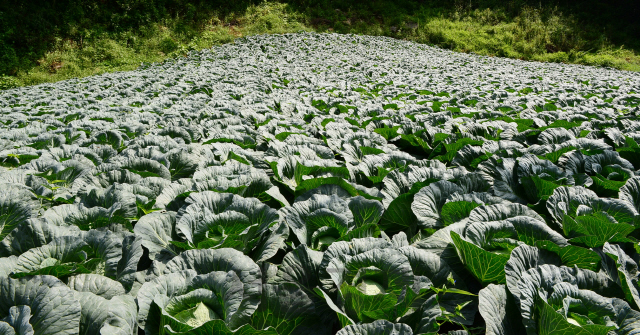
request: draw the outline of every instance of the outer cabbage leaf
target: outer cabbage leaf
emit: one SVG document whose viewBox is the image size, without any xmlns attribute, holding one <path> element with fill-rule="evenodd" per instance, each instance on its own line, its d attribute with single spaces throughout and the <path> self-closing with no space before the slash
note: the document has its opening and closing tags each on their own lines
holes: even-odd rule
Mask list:
<svg viewBox="0 0 640 335">
<path fill-rule="evenodd" d="M 307 334 L 330 334 L 330 328 L 320 322 L 320 319 L 314 307 L 314 303 L 308 296 L 298 285 L 291 283 L 277 284 L 279 285 L 267 284 L 264 285 L 262 299 L 260 305 L 251 318 L 250 324 L 257 329 L 267 329 L 272 328 L 276 330 L 279 335 Z"/>
<path fill-rule="evenodd" d="M 142 240 L 142 245 L 147 249 L 149 253 L 148 257 L 153 260 L 161 260 L 173 258 L 179 254 L 180 250 L 170 242 L 179 240 L 175 230 L 176 216 L 176 212 L 155 212 L 143 216 L 136 224 L 134 228 L 135 236 Z"/>
<path fill-rule="evenodd" d="M 347 326 L 339 331 L 336 335 L 412 335 L 413 333 L 411 329 L 408 325 L 400 323 L 393 323 L 386 320 L 377 320 L 371 323 Z"/>
<path fill-rule="evenodd" d="M 517 284 L 520 298 L 521 314 L 528 334 L 534 334 L 549 331 L 555 327 L 570 329 L 575 332 L 588 334 L 593 332 L 606 334 L 610 330 L 618 327 L 614 320 L 623 324 L 637 321 L 633 314 L 619 315 L 613 305 L 620 299 L 603 297 L 600 293 L 607 291 L 607 284 L 601 276 L 587 270 L 572 269 L 545 264 L 525 271 Z M 632 320 L 626 320 L 628 316 Z"/>
<path fill-rule="evenodd" d="M 619 223 L 631 223 L 637 213 L 635 209 L 630 203 L 618 199 L 600 198 L 592 191 L 579 186 L 571 187 L 562 186 L 555 189 L 552 196 L 548 200 L 546 206 L 549 213 L 557 225 L 562 228 L 565 215 L 574 218 L 580 215 L 603 212 L 612 217 Z"/>
<path fill-rule="evenodd" d="M 640 286 L 638 282 L 640 275 L 637 264 L 630 256 L 625 253 L 619 245 L 606 243 L 605 244 L 602 251 L 615 262 L 617 274 L 617 279 L 615 275 L 612 276 L 621 287 L 625 295 L 626 300 L 634 307 L 637 308 L 640 304 Z"/>
<path fill-rule="evenodd" d="M 504 285 L 498 285 L 490 284 L 479 291 L 479 311 L 486 323 L 486 335 L 514 335 L 521 334 L 525 332 L 524 326 L 522 325 L 520 313 L 518 311 L 518 306 L 516 302 Z"/>
<path fill-rule="evenodd" d="M 244 198 L 233 194 L 207 191 L 191 194 L 186 200 L 186 204 L 178 213 L 176 219 L 176 230 L 183 234 L 189 242 L 198 247 L 207 248 L 217 248 L 232 247 L 242 251 L 247 255 L 260 246 L 261 238 L 278 219 L 278 212 L 263 204 L 255 198 Z"/>
<path fill-rule="evenodd" d="M 73 293 L 66 285 L 54 277 L 50 276 L 34 276 L 17 279 L 13 279 L 5 277 L 0 277 L 0 313 L 5 316 L 9 314 L 12 307 L 23 306 L 29 306 L 31 316 L 29 320 L 35 334 L 67 334 L 74 335 L 79 334 L 79 328 L 81 317 L 81 307 L 79 302 L 74 298 Z"/>
<path fill-rule="evenodd" d="M 474 276 L 484 284 L 491 283 L 506 283 L 504 267 L 509 259 L 508 255 L 492 253 L 481 248 L 470 242 L 464 240 L 456 233 L 451 231 L 451 237 L 455 246 L 461 261 Z"/>
<path fill-rule="evenodd" d="M 168 274 L 182 270 L 193 269 L 199 274 L 206 274 L 213 271 L 224 271 L 222 272 L 234 271 L 243 285 L 243 300 L 235 316 L 240 320 L 246 320 L 255 310 L 260 301 L 262 290 L 262 273 L 259 266 L 253 262 L 253 260 L 234 249 L 224 248 L 222 249 L 190 250 L 182 253 L 167 263 L 163 273 Z"/>
<path fill-rule="evenodd" d="M 333 273 L 328 270 L 328 266 L 333 262 L 341 262 L 336 264 L 345 263 L 347 256 L 353 256 L 374 249 L 380 249 L 391 248 L 392 246 L 391 242 L 387 240 L 379 238 L 371 238 L 364 238 L 354 239 L 350 241 L 339 241 L 331 244 L 324 253 L 319 268 L 320 283 L 322 283 L 321 288 L 328 292 L 334 292 L 337 288 L 337 287 L 332 277 L 338 273 Z"/>
<path fill-rule="evenodd" d="M 109 231 L 99 231 L 91 230 L 81 237 L 65 236 L 57 238 L 50 243 L 41 247 L 31 249 L 18 257 L 14 272 L 14 276 L 20 277 L 25 275 L 50 274 L 60 278 L 64 278 L 70 275 L 78 273 L 96 273 L 108 276 L 115 276 L 117 272 L 117 263 L 122 255 L 122 244 L 118 240 L 117 236 Z"/>
<path fill-rule="evenodd" d="M 298 201 L 291 206 L 281 209 L 281 216 L 295 235 L 299 243 L 307 245 L 314 249 L 325 249 L 335 240 L 349 240 L 354 237 L 367 237 L 378 234 L 376 225 L 383 211 L 382 206 L 378 201 L 368 200 L 360 196 L 346 200 L 336 195 L 330 196 L 317 194 L 304 201 Z"/>
<path fill-rule="evenodd" d="M 448 197 L 456 193 L 462 193 L 462 188 L 455 184 L 447 181 L 440 181 L 431 184 L 421 189 L 415 196 L 411 208 L 418 219 L 418 226 L 422 228 L 434 228 L 444 226 L 440 213 Z"/>
<path fill-rule="evenodd" d="M 80 236 L 80 229 L 75 226 L 69 226 L 65 225 L 59 226 L 45 219 L 40 218 L 38 219 L 30 219 L 16 228 L 0 242 L 0 256 L 19 255 L 33 248 L 40 247 L 51 242 L 56 238 L 62 236 Z"/>
<path fill-rule="evenodd" d="M 115 296 L 110 299 L 106 299 L 90 292 L 76 292 L 72 295 L 79 301 L 81 308 L 80 334 L 99 334 L 130 335 L 137 331 L 137 321 L 136 323 L 137 307 L 134 298 L 128 295 L 121 295 Z"/>
<path fill-rule="evenodd" d="M 138 316 L 138 321 L 147 334 L 163 333 L 165 325 L 169 326 L 172 331 L 182 332 L 197 328 L 210 321 L 219 319 L 223 321 L 229 329 L 235 329 L 247 322 L 239 314 L 243 300 L 243 285 L 235 272 L 213 271 L 209 273 L 198 275 L 191 269 L 165 275 L 143 284 L 138 293 L 138 302 L 140 309 Z"/>
<path fill-rule="evenodd" d="M 2 188 L 4 192 L 0 192 L 0 239 L 2 239 L 6 236 L 17 226 L 32 217 L 33 211 L 37 209 L 32 198 L 34 197 L 26 190 L 21 188 L 10 186 L 7 184 L 0 184 L 0 188 Z"/>
</svg>

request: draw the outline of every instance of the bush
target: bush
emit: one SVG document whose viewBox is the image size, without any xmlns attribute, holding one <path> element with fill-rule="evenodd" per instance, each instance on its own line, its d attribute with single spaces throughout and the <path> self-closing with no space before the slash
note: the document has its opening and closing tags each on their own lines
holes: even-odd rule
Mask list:
<svg viewBox="0 0 640 335">
<path fill-rule="evenodd" d="M 2 75 L 0 75 L 0 90 L 4 90 L 17 87 L 20 86 L 18 80 L 14 77 Z"/>
<path fill-rule="evenodd" d="M 167 36 L 168 37 L 166 37 L 160 41 L 159 46 L 160 49 L 163 53 L 168 54 L 178 49 L 179 45 L 171 38 Z"/>
</svg>

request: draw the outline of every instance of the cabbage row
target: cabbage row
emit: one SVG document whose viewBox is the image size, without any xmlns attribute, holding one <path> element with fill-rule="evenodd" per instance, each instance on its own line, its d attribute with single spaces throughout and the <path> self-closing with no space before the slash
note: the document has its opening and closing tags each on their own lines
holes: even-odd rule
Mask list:
<svg viewBox="0 0 640 335">
<path fill-rule="evenodd" d="M 640 175 L 640 74 L 570 65 L 533 63 L 463 54 L 387 38 L 307 33 L 251 37 L 164 63 L 145 65 L 136 70 L 0 92 L 0 334 L 217 334 L 260 335 L 561 334 L 640 334 Z"/>
</svg>

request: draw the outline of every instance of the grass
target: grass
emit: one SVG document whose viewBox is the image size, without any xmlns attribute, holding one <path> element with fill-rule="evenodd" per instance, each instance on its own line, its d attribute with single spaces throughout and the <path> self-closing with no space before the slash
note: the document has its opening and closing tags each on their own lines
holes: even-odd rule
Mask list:
<svg viewBox="0 0 640 335">
<path fill-rule="evenodd" d="M 423 43 L 432 43 L 455 51 L 476 53 L 481 55 L 496 56 L 548 62 L 577 63 L 587 65 L 604 66 L 633 71 L 640 71 L 640 56 L 635 52 L 622 46 L 617 47 L 604 38 L 598 41 L 585 41 L 574 32 L 580 29 L 578 23 L 559 12 L 554 13 L 544 21 L 539 10 L 532 8 L 526 8 L 513 21 L 507 21 L 505 16 L 498 12 L 489 9 L 476 10 L 465 16 L 458 15 L 440 16 L 432 19 L 424 18 L 422 30 L 417 28 L 412 40 Z M 589 46 L 592 50 L 584 50 Z"/>
<path fill-rule="evenodd" d="M 300 15 L 288 10 L 284 3 L 265 3 L 248 7 L 246 11 L 240 14 L 232 13 L 223 17 L 213 17 L 198 30 L 188 27 L 181 26 L 178 20 L 155 23 L 137 32 L 129 31 L 118 34 L 105 34 L 82 44 L 68 40 L 58 40 L 54 48 L 37 61 L 37 65 L 26 71 L 18 71 L 17 75 L 0 77 L 0 88 L 4 84 L 5 88 L 12 86 L 23 86 L 88 76 L 109 72 L 134 70 L 144 63 L 160 62 L 168 58 L 184 56 L 191 50 L 198 50 L 233 41 L 237 38 L 250 35 L 286 33 L 312 30 L 300 22 L 304 20 Z"/>
<path fill-rule="evenodd" d="M 525 6 L 514 16 L 501 9 L 437 8 L 422 6 L 407 14 L 392 7 L 332 8 L 324 6 L 311 7 L 293 1 L 286 3 L 270 0 L 246 6 L 243 11 L 213 13 L 210 18 L 202 22 L 187 24 L 178 18 L 150 24 L 140 29 L 114 33 L 104 33 L 82 40 L 57 39 L 53 47 L 38 59 L 33 66 L 20 70 L 13 76 L 0 76 L 0 89 L 62 80 L 99 74 L 107 72 L 134 70 L 142 63 L 161 62 L 166 59 L 183 56 L 190 50 L 197 50 L 231 42 L 240 37 L 261 34 L 274 34 L 307 31 L 381 35 L 444 47 L 456 51 L 537 61 L 572 63 L 611 67 L 624 70 L 640 71 L 640 47 L 620 45 L 609 40 L 608 35 L 593 28 L 586 31 L 579 20 L 554 8 L 537 8 Z"/>
</svg>

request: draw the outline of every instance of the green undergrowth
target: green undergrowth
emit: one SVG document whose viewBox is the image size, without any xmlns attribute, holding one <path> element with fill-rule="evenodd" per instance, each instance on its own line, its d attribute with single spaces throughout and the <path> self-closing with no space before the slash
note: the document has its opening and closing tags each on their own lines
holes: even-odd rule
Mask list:
<svg viewBox="0 0 640 335">
<path fill-rule="evenodd" d="M 286 4 L 265 2 L 261 4 L 249 6 L 243 13 L 231 13 L 218 16 L 214 14 L 207 22 L 192 26 L 186 26 L 180 19 L 172 19 L 146 26 L 139 29 L 117 33 L 105 33 L 82 43 L 68 39 L 56 41 L 55 45 L 29 68 L 18 70 L 14 76 L 0 76 L 0 88 L 31 85 L 99 74 L 107 72 L 135 70 L 143 63 L 160 62 L 168 58 L 183 57 L 191 50 L 198 50 L 230 42 L 240 37 L 261 34 L 277 34 L 313 30 L 303 24 L 305 17 L 288 9 Z"/>
<path fill-rule="evenodd" d="M 610 14 L 594 17 L 595 8 L 590 11 L 565 13 L 572 7 L 560 7 L 540 2 L 538 6 L 531 6 L 526 0 L 511 1 L 489 8 L 482 8 L 486 1 L 418 2 L 409 0 L 360 2 L 353 0 L 336 3 L 326 0 L 267 0 L 262 2 L 249 1 L 244 5 L 236 5 L 233 10 L 222 6 L 217 10 L 210 10 L 190 19 L 178 14 L 152 22 L 127 28 L 109 29 L 102 27 L 93 30 L 90 24 L 82 30 L 72 29 L 64 36 L 52 35 L 51 41 L 44 49 L 22 53 L 5 48 L 0 48 L 0 59 L 5 59 L 4 74 L 0 74 L 0 89 L 58 81 L 76 77 L 84 77 L 108 72 L 134 70 L 144 63 L 160 62 L 166 59 L 185 56 L 187 52 L 232 42 L 237 38 L 259 34 L 273 34 L 306 31 L 346 33 L 386 36 L 438 46 L 456 51 L 537 61 L 571 63 L 609 67 L 640 72 L 640 46 L 631 28 L 620 28 Z"/>
</svg>

